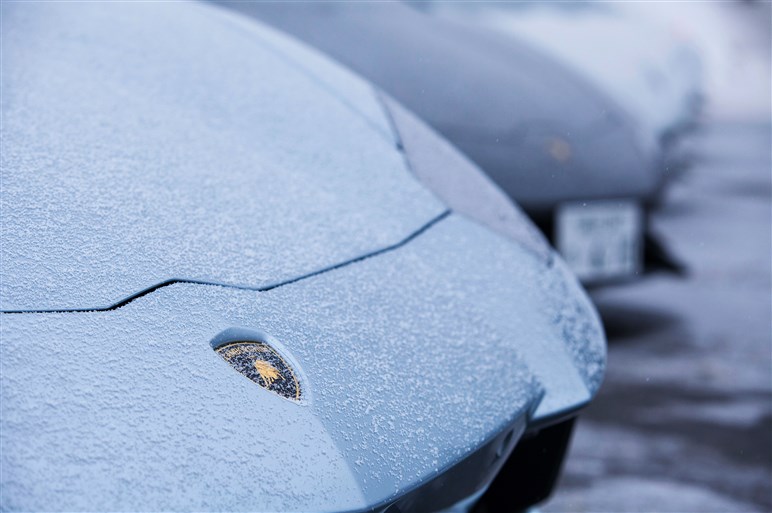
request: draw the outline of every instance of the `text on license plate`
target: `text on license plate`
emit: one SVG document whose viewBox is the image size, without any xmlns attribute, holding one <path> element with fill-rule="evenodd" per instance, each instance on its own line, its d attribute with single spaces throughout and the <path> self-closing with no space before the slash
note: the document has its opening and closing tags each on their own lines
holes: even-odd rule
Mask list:
<svg viewBox="0 0 772 513">
<path fill-rule="evenodd" d="M 557 249 L 580 280 L 588 282 L 627 276 L 641 272 L 643 222 L 641 208 L 635 201 L 614 201 L 564 203 L 557 208 L 555 223 L 555 240 Z"/>
</svg>

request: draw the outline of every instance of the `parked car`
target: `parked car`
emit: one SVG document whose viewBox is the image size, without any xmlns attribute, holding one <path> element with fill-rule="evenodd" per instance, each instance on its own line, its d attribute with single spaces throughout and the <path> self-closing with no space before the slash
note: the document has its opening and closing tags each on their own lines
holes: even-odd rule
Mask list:
<svg viewBox="0 0 772 513">
<path fill-rule="evenodd" d="M 269 28 L 210 5 L 185 2 L 3 2 L 2 8 L 2 228 L 0 244 L 0 508 L 4 511 L 385 511 L 392 512 L 467 511 L 479 503 L 516 511 L 543 499 L 554 483 L 574 418 L 597 393 L 605 368 L 605 340 L 596 312 L 573 275 L 518 209 L 475 166 L 393 100 L 323 56 Z"/>
<path fill-rule="evenodd" d="M 647 137 L 654 139 L 666 154 L 677 151 L 677 139 L 696 125 L 703 98 L 702 66 L 698 52 L 685 33 L 668 30 L 638 13 L 618 4 L 583 1 L 567 2 L 496 2 L 415 2 L 415 6 L 433 14 L 472 23 L 513 36 L 548 53 L 598 87 L 632 115 Z M 678 155 L 669 155 L 671 160 L 677 159 Z"/>
<path fill-rule="evenodd" d="M 216 2 L 269 23 L 304 40 L 358 72 L 416 113 L 476 162 L 508 194 L 521 205 L 554 244 L 580 279 L 591 284 L 638 277 L 648 267 L 677 267 L 647 228 L 647 212 L 656 203 L 665 180 L 658 144 L 637 127 L 629 115 L 583 79 L 536 50 L 506 37 L 467 23 L 459 23 L 424 14 L 400 2 L 221 2 Z"/>
</svg>

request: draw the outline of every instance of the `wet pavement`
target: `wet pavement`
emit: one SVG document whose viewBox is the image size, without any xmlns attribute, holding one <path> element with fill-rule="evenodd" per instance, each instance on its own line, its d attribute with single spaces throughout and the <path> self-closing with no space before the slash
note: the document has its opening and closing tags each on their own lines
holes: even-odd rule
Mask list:
<svg viewBox="0 0 772 513">
<path fill-rule="evenodd" d="M 592 293 L 606 324 L 609 341 L 609 367 L 602 391 L 580 420 L 557 494 L 541 509 L 545 512 L 772 512 L 772 162 L 770 156 L 770 125 L 724 123 L 705 126 L 689 140 L 694 157 L 691 167 L 677 174 L 652 222 L 655 230 L 689 270 L 687 276 L 653 275 L 635 283 L 600 289 Z"/>
</svg>

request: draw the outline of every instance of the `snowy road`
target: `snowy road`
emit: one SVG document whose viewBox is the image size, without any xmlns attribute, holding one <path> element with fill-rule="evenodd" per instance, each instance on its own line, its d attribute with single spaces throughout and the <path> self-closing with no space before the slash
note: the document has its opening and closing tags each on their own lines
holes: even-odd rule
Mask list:
<svg viewBox="0 0 772 513">
<path fill-rule="evenodd" d="M 546 512 L 584 511 L 605 512 L 772 512 L 772 307 L 771 250 L 772 188 L 769 125 L 713 124 L 694 136 L 695 164 L 675 179 L 654 222 L 655 229 L 691 271 L 685 278 L 657 274 L 634 284 L 599 290 L 593 294 L 606 323 L 609 337 L 609 371 L 600 395 L 580 420 L 558 494 L 542 509 Z"/>
</svg>

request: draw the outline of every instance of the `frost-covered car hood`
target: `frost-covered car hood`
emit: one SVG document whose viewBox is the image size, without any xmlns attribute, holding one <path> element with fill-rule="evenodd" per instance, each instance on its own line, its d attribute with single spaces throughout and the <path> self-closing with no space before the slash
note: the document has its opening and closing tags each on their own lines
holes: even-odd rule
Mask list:
<svg viewBox="0 0 772 513">
<path fill-rule="evenodd" d="M 389 99 L 381 105 L 369 85 L 274 32 L 211 7 L 188 3 L 82 3 L 3 3 L 2 307 L 0 331 L 0 500 L 1 510 L 372 511 L 397 503 L 401 511 L 423 512 L 446 507 L 476 494 L 489 483 L 523 433 L 576 413 L 598 390 L 605 366 L 605 344 L 598 317 L 575 279 L 529 228 L 486 227 L 449 209 L 416 180 L 442 176 L 430 167 L 443 165 L 450 177 L 460 157 Z M 283 364 L 280 380 L 291 376 L 301 393 L 288 398 L 237 373 L 216 350 L 241 340 L 265 343 Z M 516 208 L 499 209 L 496 189 L 483 193 L 488 211 L 475 218 L 526 223 Z M 452 206 L 474 210 L 450 187 L 436 193 Z"/>
<path fill-rule="evenodd" d="M 657 167 L 657 148 L 641 140 L 630 115 L 589 84 L 545 54 L 510 38 L 462 22 L 458 23 L 420 12 L 400 2 L 236 2 L 217 0 L 233 10 L 261 19 L 306 41 L 363 75 L 423 118 L 475 161 L 496 183 L 528 210 L 545 211 L 564 201 L 622 197 L 649 199 L 655 194 L 662 178 Z"/>
<path fill-rule="evenodd" d="M 96 308 L 109 306 L 170 278 L 264 288 L 400 242 L 446 209 L 409 175 L 382 108 L 369 85 L 268 29 L 260 30 L 233 17 L 218 14 L 210 20 L 203 14 L 216 9 L 199 6 L 156 5 L 150 15 L 137 4 L 117 4 L 105 7 L 3 4 L 3 122 L 2 183 L 3 275 L 0 304 L 3 310 Z"/>
</svg>

